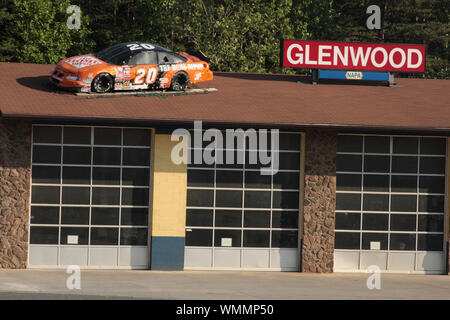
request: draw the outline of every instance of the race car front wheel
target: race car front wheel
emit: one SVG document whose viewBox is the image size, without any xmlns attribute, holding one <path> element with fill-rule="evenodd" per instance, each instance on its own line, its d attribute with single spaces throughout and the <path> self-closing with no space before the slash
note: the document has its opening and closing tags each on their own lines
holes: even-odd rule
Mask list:
<svg viewBox="0 0 450 320">
<path fill-rule="evenodd" d="M 187 87 L 189 83 L 189 76 L 187 73 L 183 72 L 178 72 L 173 76 L 171 84 L 171 90 L 176 91 L 184 91 Z"/>
<path fill-rule="evenodd" d="M 111 92 L 113 88 L 113 78 L 107 73 L 101 73 L 95 77 L 92 83 L 92 91 L 96 92 L 97 93 L 104 93 Z"/>
</svg>

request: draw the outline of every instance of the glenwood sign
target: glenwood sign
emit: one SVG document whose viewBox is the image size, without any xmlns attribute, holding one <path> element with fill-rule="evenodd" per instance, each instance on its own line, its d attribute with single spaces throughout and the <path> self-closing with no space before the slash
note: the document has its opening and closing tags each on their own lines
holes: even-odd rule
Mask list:
<svg viewBox="0 0 450 320">
<path fill-rule="evenodd" d="M 407 72 L 425 72 L 425 59 L 426 45 L 396 44 L 327 42 L 319 41 L 283 40 L 281 49 L 282 61 L 282 67 L 307 68 L 350 70 L 388 71 Z"/>
</svg>

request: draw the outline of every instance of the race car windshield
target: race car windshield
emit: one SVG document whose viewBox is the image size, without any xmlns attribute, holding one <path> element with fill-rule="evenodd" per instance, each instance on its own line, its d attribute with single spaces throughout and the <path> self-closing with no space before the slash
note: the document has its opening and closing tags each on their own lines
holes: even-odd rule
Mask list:
<svg viewBox="0 0 450 320">
<path fill-rule="evenodd" d="M 121 45 L 117 45 L 102 50 L 97 53 L 94 53 L 94 56 L 99 59 L 104 61 L 110 64 L 118 65 L 122 65 L 127 63 L 131 55 L 129 48 L 125 46 Z"/>
</svg>

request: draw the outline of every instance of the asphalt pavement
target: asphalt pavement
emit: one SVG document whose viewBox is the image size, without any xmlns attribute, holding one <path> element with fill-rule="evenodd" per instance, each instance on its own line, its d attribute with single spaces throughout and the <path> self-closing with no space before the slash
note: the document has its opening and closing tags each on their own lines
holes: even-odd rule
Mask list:
<svg viewBox="0 0 450 320">
<path fill-rule="evenodd" d="M 234 271 L 174 271 L 112 270 L 81 270 L 79 280 L 72 277 L 76 274 L 67 274 L 65 269 L 29 269 L 25 270 L 0 270 L 0 299 L 58 299 L 62 300 L 83 299 L 146 299 L 179 300 L 192 299 L 207 300 L 211 299 L 230 300 L 269 300 L 348 299 L 450 299 L 450 275 L 380 274 L 379 288 L 369 289 L 367 283 L 371 274 L 355 273 L 314 274 L 290 272 L 256 272 Z M 375 284 L 374 280 L 368 282 Z M 80 284 L 80 289 L 75 288 Z"/>
</svg>

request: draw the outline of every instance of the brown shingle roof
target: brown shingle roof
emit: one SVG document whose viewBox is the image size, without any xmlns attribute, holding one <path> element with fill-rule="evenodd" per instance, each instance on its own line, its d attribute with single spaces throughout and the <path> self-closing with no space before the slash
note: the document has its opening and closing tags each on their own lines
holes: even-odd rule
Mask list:
<svg viewBox="0 0 450 320">
<path fill-rule="evenodd" d="M 88 120 L 170 122 L 190 122 L 194 119 L 212 123 L 233 123 L 242 125 L 293 126 L 297 127 L 318 126 L 336 126 L 365 128 L 450 131 L 450 80 L 397 79 L 398 87 L 323 84 L 315 85 L 296 83 L 303 78 L 296 76 L 266 75 L 227 73 L 216 73 L 214 81 L 203 83 L 199 87 L 214 87 L 220 91 L 204 95 L 160 97 L 138 97 L 134 96 L 97 98 L 83 98 L 67 93 L 55 93 L 48 85 L 48 75 L 52 69 L 53 65 L 43 65 L 8 63 L 0 63 L 0 88 L 1 92 L 0 109 L 3 117 L 72 120 Z"/>
</svg>

